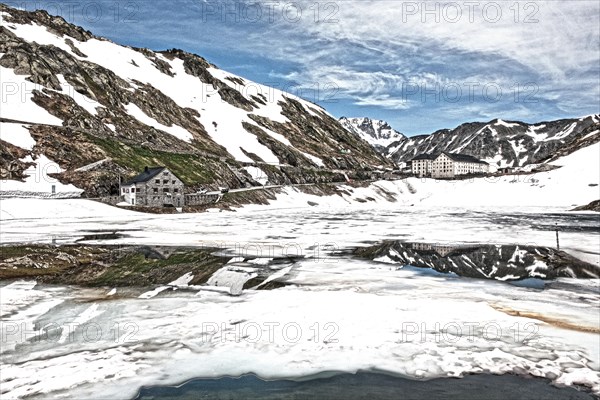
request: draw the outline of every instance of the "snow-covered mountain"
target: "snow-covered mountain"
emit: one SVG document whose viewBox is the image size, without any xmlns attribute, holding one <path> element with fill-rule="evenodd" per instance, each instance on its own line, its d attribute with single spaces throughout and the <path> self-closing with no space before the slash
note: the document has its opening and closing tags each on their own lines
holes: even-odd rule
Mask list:
<svg viewBox="0 0 600 400">
<path fill-rule="evenodd" d="M 407 137 L 395 131 L 384 121 L 373 121 L 368 118 L 341 118 L 340 122 L 345 128 L 366 140 L 379 152 L 399 164 L 409 160 L 418 154 L 447 152 L 468 154 L 484 160 L 496 167 L 517 167 L 544 162 L 556 157 L 569 154 L 578 149 L 600 141 L 600 115 L 593 115 L 575 119 L 568 119 L 532 124 L 496 119 L 486 123 L 475 122 L 463 124 L 454 129 L 445 129 L 426 135 Z"/>
<path fill-rule="evenodd" d="M 532 124 L 496 119 L 486 123 L 465 123 L 452 130 L 446 129 L 437 131 L 431 134 L 404 138 L 388 146 L 382 153 L 398 163 L 407 161 L 418 154 L 447 152 L 468 154 L 479 158 L 497 167 L 516 167 L 543 162 L 557 156 L 569 154 L 576 150 L 600 141 L 600 115 L 592 115 L 576 119 L 568 119 Z"/>
<path fill-rule="evenodd" d="M 378 120 L 373 120 L 367 117 L 357 118 L 352 118 L 342 117 L 339 120 L 343 127 L 366 141 L 379 151 L 384 153 L 384 149 L 393 143 L 400 141 L 406 138 L 403 134 L 393 129 L 386 121 Z"/>
<path fill-rule="evenodd" d="M 256 180 L 247 172 L 250 165 L 273 183 L 333 181 L 345 177 L 338 171 L 343 170 L 350 176 L 356 171 L 391 165 L 370 146 L 342 127 L 339 122 L 319 106 L 284 92 L 258 84 L 222 70 L 201 57 L 181 50 L 155 51 L 121 46 L 42 11 L 27 12 L 0 5 L 0 77 L 3 90 L 2 106 L 0 110 L 0 178 L 10 180 L 2 184 L 2 190 L 50 190 L 38 188 L 47 180 L 47 174 L 60 172 L 56 191 L 85 190 L 87 195 L 102 195 L 115 190 L 118 175 L 133 175 L 148 165 L 165 165 L 182 178 L 188 187 L 212 184 L 226 184 L 233 187 L 255 184 Z"/>
</svg>

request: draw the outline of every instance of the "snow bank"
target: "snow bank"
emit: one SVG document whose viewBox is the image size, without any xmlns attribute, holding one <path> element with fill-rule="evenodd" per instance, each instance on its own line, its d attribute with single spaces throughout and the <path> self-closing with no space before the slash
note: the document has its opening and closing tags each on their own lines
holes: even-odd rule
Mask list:
<svg viewBox="0 0 600 400">
<path fill-rule="evenodd" d="M 62 120 L 49 114 L 46 110 L 34 103 L 31 99 L 34 90 L 42 90 L 42 86 L 26 80 L 27 75 L 16 75 L 13 69 L 4 68 L 0 66 L 0 82 L 2 89 L 2 105 L 0 108 L 0 117 L 10 119 L 34 123 L 62 126 Z"/>
<path fill-rule="evenodd" d="M 48 174 L 51 174 L 63 172 L 59 165 L 42 154 L 33 161 L 29 155 L 22 160 L 28 162 L 32 162 L 35 164 L 29 167 L 25 172 L 26 177 L 24 182 L 13 180 L 0 180 L 0 195 L 4 197 L 10 196 L 21 197 L 37 196 L 40 197 L 79 197 L 83 191 L 71 184 L 63 184 L 55 178 Z"/>
<path fill-rule="evenodd" d="M 153 118 L 144 113 L 137 105 L 131 103 L 126 106 L 128 113 L 139 121 L 146 125 L 150 126 L 168 133 L 174 136 L 183 141 L 190 142 L 193 138 L 192 134 L 183 128 L 177 125 L 167 126 L 160 123 Z"/>
<path fill-rule="evenodd" d="M 57 74 L 57 77 L 60 83 L 62 89 L 62 93 L 71 97 L 76 103 L 87 111 L 92 115 L 97 115 L 97 107 L 103 107 L 100 103 L 76 91 L 75 88 L 68 83 L 62 74 Z"/>
<path fill-rule="evenodd" d="M 257 167 L 248 166 L 243 168 L 246 172 L 251 175 L 252 179 L 261 184 L 262 185 L 266 185 L 268 181 L 268 177 L 264 171 Z"/>
<path fill-rule="evenodd" d="M 68 219 L 112 217 L 119 216 L 141 216 L 142 214 L 114 207 L 101 203 L 89 200 L 81 199 L 67 199 L 69 200 L 13 198 L 13 199 L 0 199 L 0 215 L 3 222 L 10 220 L 29 219 L 45 219 L 49 221 L 56 219 Z"/>
<path fill-rule="evenodd" d="M 0 123 L 0 139 L 4 141 L 26 150 L 31 150 L 36 143 L 26 126 L 20 124 L 8 123 Z"/>
</svg>

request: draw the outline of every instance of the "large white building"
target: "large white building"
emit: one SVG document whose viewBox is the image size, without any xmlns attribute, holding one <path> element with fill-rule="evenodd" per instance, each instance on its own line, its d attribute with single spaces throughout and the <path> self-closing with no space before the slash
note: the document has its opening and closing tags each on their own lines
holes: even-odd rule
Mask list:
<svg viewBox="0 0 600 400">
<path fill-rule="evenodd" d="M 461 154 L 443 153 L 437 155 L 429 154 L 422 154 L 417 156 L 411 160 L 411 169 L 413 174 L 420 177 L 447 178 L 452 178 L 460 175 L 481 174 L 489 172 L 489 165 L 485 162 L 478 159 L 472 156 Z"/>
</svg>

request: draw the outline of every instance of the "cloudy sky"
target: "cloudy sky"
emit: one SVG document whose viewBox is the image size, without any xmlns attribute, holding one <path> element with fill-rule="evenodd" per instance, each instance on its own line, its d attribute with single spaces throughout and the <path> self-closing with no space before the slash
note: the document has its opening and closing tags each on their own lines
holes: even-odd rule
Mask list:
<svg viewBox="0 0 600 400">
<path fill-rule="evenodd" d="M 409 135 L 427 133 L 444 128 L 452 128 L 466 121 L 486 121 L 496 118 L 534 122 L 600 113 L 600 1 L 476 1 L 434 2 L 385 0 L 297 1 L 235 1 L 231 0 L 159 1 L 17 1 L 4 2 L 27 9 L 43 8 L 118 43 L 161 50 L 175 47 L 199 54 L 224 69 L 258 82 L 281 88 L 320 104 L 336 116 L 366 116 L 389 121 L 393 127 Z"/>
</svg>

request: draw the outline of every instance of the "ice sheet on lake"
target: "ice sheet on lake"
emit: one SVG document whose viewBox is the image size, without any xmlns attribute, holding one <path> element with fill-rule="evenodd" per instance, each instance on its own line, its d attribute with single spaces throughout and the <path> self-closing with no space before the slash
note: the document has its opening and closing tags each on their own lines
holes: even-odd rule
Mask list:
<svg viewBox="0 0 600 400">
<path fill-rule="evenodd" d="M 487 372 L 496 373 L 528 373 L 549 378 L 558 384 L 583 384 L 600 393 L 600 368 L 598 335 L 585 330 L 598 325 L 597 316 L 593 311 L 599 299 L 597 283 L 584 283 L 575 291 L 549 288 L 543 291 L 513 286 L 502 283 L 426 274 L 410 269 L 395 270 L 364 261 L 324 262 L 305 260 L 295 265 L 293 273 L 283 279 L 292 286 L 270 291 L 245 290 L 239 298 L 205 291 L 200 298 L 188 291 L 172 292 L 169 296 L 144 299 L 126 298 L 97 302 L 90 312 L 89 304 L 81 308 L 78 315 L 94 316 L 61 343 L 43 341 L 20 341 L 18 351 L 3 350 L 2 387 L 8 397 L 41 397 L 65 395 L 70 398 L 91 398 L 99 396 L 130 399 L 141 385 L 176 384 L 195 377 L 233 376 L 253 372 L 264 378 L 282 378 L 297 377 L 331 370 L 353 372 L 357 370 L 375 368 L 410 377 L 425 378 Z M 79 289 L 52 294 L 63 306 L 40 311 L 39 323 L 72 321 L 72 308 L 82 294 Z M 90 324 L 101 328 L 102 334 L 90 340 Z M 10 298 L 13 289 L 0 288 L 3 299 Z M 36 286 L 36 290 L 45 294 L 50 288 Z M 564 280 L 565 284 L 579 284 L 571 280 Z M 122 333 L 115 336 L 116 326 Z"/>
</svg>

